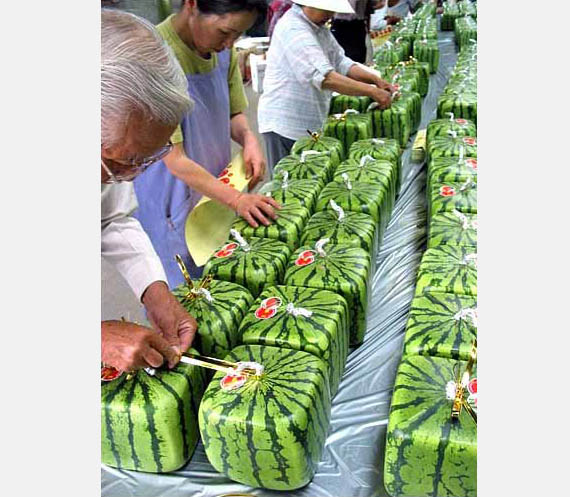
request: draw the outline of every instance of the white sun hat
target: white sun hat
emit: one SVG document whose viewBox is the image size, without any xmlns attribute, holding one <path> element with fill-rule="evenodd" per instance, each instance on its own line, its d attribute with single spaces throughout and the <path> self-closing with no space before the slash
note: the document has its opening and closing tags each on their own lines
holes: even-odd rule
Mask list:
<svg viewBox="0 0 570 497">
<path fill-rule="evenodd" d="M 354 10 L 348 0 L 293 0 L 294 3 L 301 5 L 315 8 L 329 11 L 337 13 L 349 14 L 353 14 Z"/>
</svg>

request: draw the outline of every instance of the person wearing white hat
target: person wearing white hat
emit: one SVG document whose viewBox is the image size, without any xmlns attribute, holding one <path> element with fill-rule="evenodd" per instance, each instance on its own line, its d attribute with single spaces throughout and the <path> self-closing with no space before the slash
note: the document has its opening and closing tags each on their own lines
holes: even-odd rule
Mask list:
<svg viewBox="0 0 570 497">
<path fill-rule="evenodd" d="M 381 78 L 379 74 L 348 58 L 326 24 L 337 13 L 355 13 L 348 0 L 297 0 L 276 25 L 267 55 L 267 62 L 262 94 L 259 101 L 258 114 L 259 131 L 264 138 L 269 171 L 282 157 L 287 156 L 294 142 L 307 134 L 307 130 L 315 131 L 321 128 L 327 116 L 333 91 L 346 95 L 368 96 L 378 103 L 383 110 L 391 105 L 392 86 Z"/>
</svg>

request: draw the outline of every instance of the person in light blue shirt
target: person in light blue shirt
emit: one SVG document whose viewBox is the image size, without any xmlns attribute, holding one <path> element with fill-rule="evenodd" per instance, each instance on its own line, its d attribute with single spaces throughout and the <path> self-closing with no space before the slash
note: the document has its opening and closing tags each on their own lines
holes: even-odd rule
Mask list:
<svg viewBox="0 0 570 497">
<path fill-rule="evenodd" d="M 321 129 L 328 114 L 333 91 L 347 95 L 368 96 L 378 103 L 383 110 L 391 105 L 392 86 L 381 78 L 378 73 L 348 58 L 326 25 L 335 13 L 327 9 L 337 9 L 336 12 L 349 13 L 354 11 L 347 0 L 296 0 L 295 4 L 277 23 L 267 55 L 267 62 L 262 95 L 259 102 L 258 115 L 259 130 L 264 139 L 269 170 L 283 157 L 288 155 L 294 142 L 307 134 L 307 130 L 315 131 Z"/>
</svg>

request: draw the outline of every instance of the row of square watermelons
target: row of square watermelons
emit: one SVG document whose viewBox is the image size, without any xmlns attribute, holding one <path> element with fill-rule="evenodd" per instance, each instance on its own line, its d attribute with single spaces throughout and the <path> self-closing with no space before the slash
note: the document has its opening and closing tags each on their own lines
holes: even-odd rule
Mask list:
<svg viewBox="0 0 570 497">
<path fill-rule="evenodd" d="M 477 491 L 476 461 L 477 445 L 476 411 L 477 407 L 476 350 L 474 346 L 477 336 L 477 209 L 476 196 L 477 174 L 476 127 L 472 122 L 452 117 L 431 121 L 427 129 L 428 165 L 427 193 L 428 197 L 428 247 L 422 258 L 418 272 L 415 295 L 409 312 L 403 348 L 403 356 L 397 373 L 391 405 L 386 439 L 384 481 L 387 492 L 392 496 L 475 496 Z M 466 407 L 456 410 L 458 397 L 466 402 L 470 411 L 475 413 L 475 421 Z"/>
<path fill-rule="evenodd" d="M 380 234 L 388 222 L 399 183 L 400 148 L 394 140 L 370 140 L 355 147 L 347 161 L 342 143 L 333 138 L 312 136 L 295 144 L 293 155 L 284 159 L 276 169 L 278 180 L 264 186 L 264 193 L 272 195 L 283 205 L 276 224 L 255 230 L 242 226 L 236 237 L 218 249 L 204 270 L 205 279 L 175 288 L 174 293 L 200 324 L 194 344 L 203 354 L 232 361 L 258 362 L 265 367 L 262 376 L 249 378 L 239 389 L 227 391 L 220 384 L 224 373 L 217 373 L 210 382 L 202 369 L 180 363 L 171 371 L 160 369 L 152 376 L 143 371 L 102 384 L 102 461 L 110 466 L 146 472 L 170 472 L 187 463 L 200 436 L 213 467 L 233 480 L 256 487 L 285 490 L 302 487 L 311 480 L 322 453 L 329 422 L 331 401 L 339 385 L 350 345 L 361 343 L 365 329 L 372 261 L 376 255 Z"/>
</svg>

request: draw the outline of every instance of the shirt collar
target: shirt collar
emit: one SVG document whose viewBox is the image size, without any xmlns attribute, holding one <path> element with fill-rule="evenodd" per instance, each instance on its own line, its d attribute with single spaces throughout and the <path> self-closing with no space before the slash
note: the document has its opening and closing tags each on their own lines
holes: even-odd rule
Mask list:
<svg viewBox="0 0 570 497">
<path fill-rule="evenodd" d="M 302 9 L 303 8 L 299 5 L 294 3 L 291 8 L 297 15 L 301 17 L 315 30 L 319 30 L 326 29 L 326 25 L 320 26 L 316 24 L 308 18 Z"/>
</svg>

